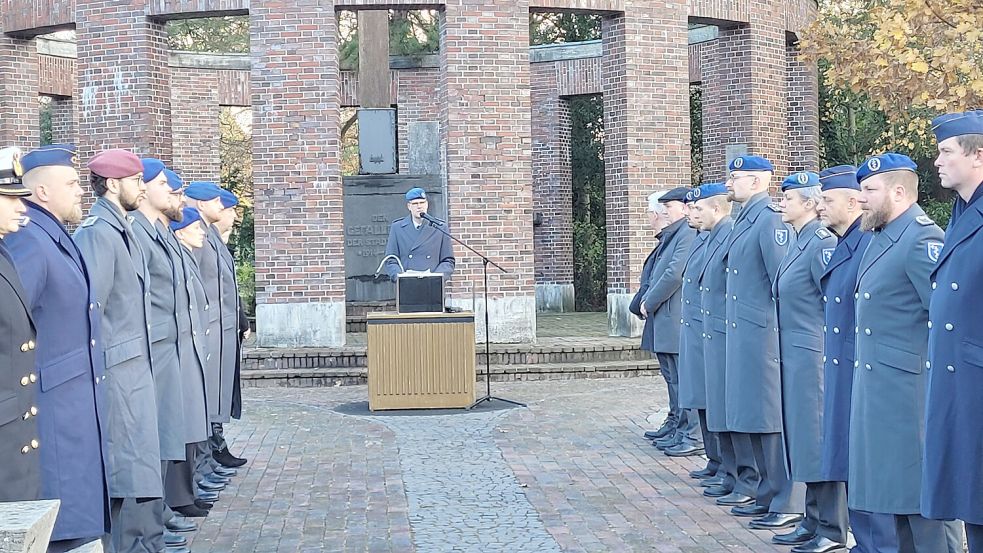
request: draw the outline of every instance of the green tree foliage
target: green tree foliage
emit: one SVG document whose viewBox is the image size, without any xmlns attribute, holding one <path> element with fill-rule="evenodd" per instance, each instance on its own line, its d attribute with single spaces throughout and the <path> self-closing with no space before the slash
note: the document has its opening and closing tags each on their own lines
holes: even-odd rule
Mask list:
<svg viewBox="0 0 983 553">
<path fill-rule="evenodd" d="M 47 145 L 53 143 L 52 120 L 53 103 L 50 97 L 43 96 L 39 96 L 40 141 L 40 145 Z"/>
<path fill-rule="evenodd" d="M 390 54 L 401 56 L 421 56 L 439 52 L 439 13 L 434 10 L 390 10 L 389 41 Z M 356 11 L 341 11 L 338 16 L 339 40 L 339 59 L 341 68 L 351 70 L 358 68 L 358 24 Z"/>
<path fill-rule="evenodd" d="M 574 96 L 570 101 L 571 125 L 571 159 L 574 225 L 573 231 L 574 283 L 576 294 L 576 311 L 606 311 L 607 287 L 606 206 L 603 134 L 603 102 L 600 95 Z"/>
<path fill-rule="evenodd" d="M 592 14 L 582 14 L 565 12 L 561 13 L 549 12 L 532 12 L 530 16 L 530 45 L 537 45 L 595 40 L 601 39 L 601 16 Z"/>
<path fill-rule="evenodd" d="M 199 52 L 226 53 L 249 53 L 249 25 L 248 16 L 227 16 L 220 17 L 180 20 L 175 20 L 167 22 L 168 41 L 171 49 Z"/>
<path fill-rule="evenodd" d="M 697 85 L 690 85 L 690 115 L 691 153 L 691 186 L 697 186 L 701 184 L 703 177 L 703 125 L 702 108 L 703 90 L 701 86 Z"/>
</svg>

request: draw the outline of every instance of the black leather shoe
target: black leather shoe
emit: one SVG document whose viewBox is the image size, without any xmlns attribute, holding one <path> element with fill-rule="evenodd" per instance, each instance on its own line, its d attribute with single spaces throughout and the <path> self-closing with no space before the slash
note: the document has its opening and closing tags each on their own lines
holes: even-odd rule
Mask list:
<svg viewBox="0 0 983 553">
<path fill-rule="evenodd" d="M 710 478 L 704 479 L 699 482 L 699 486 L 704 487 L 723 486 L 725 483 L 725 479 L 721 477 L 712 477 Z"/>
<path fill-rule="evenodd" d="M 715 477 L 717 471 L 711 471 L 708 467 L 698 471 L 692 471 L 688 474 L 691 478 L 703 480 L 709 479 Z"/>
<path fill-rule="evenodd" d="M 664 438 L 675 430 L 677 423 L 673 418 L 666 418 L 660 428 L 654 431 L 646 431 L 643 436 L 647 439 L 651 439 L 652 440 Z"/>
<path fill-rule="evenodd" d="M 169 548 L 172 547 L 187 546 L 187 540 L 186 538 L 175 533 L 168 531 L 164 531 L 164 538 L 165 546 Z"/>
<path fill-rule="evenodd" d="M 807 542 L 792 548 L 792 553 L 829 553 L 835 551 L 846 550 L 846 544 L 835 542 L 824 537 L 818 535 Z"/>
<path fill-rule="evenodd" d="M 189 549 L 185 546 L 165 546 L 164 553 L 191 553 Z"/>
<path fill-rule="evenodd" d="M 211 510 L 214 506 L 214 502 L 205 501 L 201 499 L 196 499 L 194 504 L 197 508 L 202 510 L 207 511 Z"/>
<path fill-rule="evenodd" d="M 243 458 L 237 458 L 230 453 L 226 447 L 221 450 L 213 452 L 213 458 L 220 464 L 226 467 L 232 468 L 236 468 L 246 464 L 247 460 Z"/>
<path fill-rule="evenodd" d="M 727 495 L 718 498 L 715 502 L 719 505 L 734 506 L 741 506 L 749 504 L 755 501 L 754 497 L 747 496 L 736 492 L 732 492 Z"/>
<path fill-rule="evenodd" d="M 752 520 L 748 525 L 754 529 L 759 529 L 774 530 L 793 527 L 803 520 L 803 516 L 799 514 L 770 513 L 759 518 Z"/>
<path fill-rule="evenodd" d="M 654 445 L 658 448 L 663 449 L 679 444 L 675 431 L 665 437 L 654 441 Z"/>
<path fill-rule="evenodd" d="M 195 499 L 207 502 L 212 503 L 216 502 L 219 498 L 219 494 L 216 492 L 207 492 L 199 490 Z"/>
<path fill-rule="evenodd" d="M 229 478 L 233 477 L 237 475 L 237 470 L 233 468 L 230 468 L 220 465 L 213 469 L 213 473 L 225 477 Z"/>
<path fill-rule="evenodd" d="M 816 537 L 815 533 L 807 530 L 800 525 L 799 524 L 792 532 L 784 534 L 779 534 L 772 537 L 772 542 L 781 545 L 796 545 L 805 543 Z"/>
<path fill-rule="evenodd" d="M 686 457 L 704 454 L 705 448 L 693 445 L 681 444 L 664 450 L 665 454 L 670 457 Z"/>
<path fill-rule="evenodd" d="M 726 487 L 722 485 L 718 486 L 714 486 L 704 489 L 703 494 L 706 497 L 716 498 L 720 498 L 731 494 L 733 490 Z"/>
<path fill-rule="evenodd" d="M 213 472 L 202 479 L 213 484 L 219 484 L 223 485 L 227 484 L 231 481 L 231 477 L 225 477 Z"/>
<path fill-rule="evenodd" d="M 217 492 L 223 490 L 226 486 L 223 484 L 210 482 L 206 478 L 198 482 L 198 488 L 204 491 L 211 492 Z"/>
<path fill-rule="evenodd" d="M 750 504 L 748 505 L 733 507 L 730 512 L 735 516 L 744 517 L 758 517 L 768 513 L 768 507 L 754 504 Z"/>
<path fill-rule="evenodd" d="M 192 532 L 197 530 L 198 528 L 197 524 L 182 517 L 175 516 L 165 523 L 165 527 L 168 531 L 177 533 Z"/>
<path fill-rule="evenodd" d="M 177 507 L 172 510 L 180 514 L 185 517 L 194 518 L 200 518 L 205 517 L 209 514 L 208 510 L 199 508 L 197 505 L 188 505 L 190 506 Z"/>
</svg>

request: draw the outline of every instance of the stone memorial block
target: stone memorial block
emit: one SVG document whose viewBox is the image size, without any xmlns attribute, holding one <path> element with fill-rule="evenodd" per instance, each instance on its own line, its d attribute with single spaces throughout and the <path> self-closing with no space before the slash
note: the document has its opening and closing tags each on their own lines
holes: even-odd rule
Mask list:
<svg viewBox="0 0 983 553">
<path fill-rule="evenodd" d="M 45 500 L 41 501 L 15 502 L 0 503 L 0 553 L 45 553 L 56 519 L 60 504 L 60 500 Z"/>
</svg>

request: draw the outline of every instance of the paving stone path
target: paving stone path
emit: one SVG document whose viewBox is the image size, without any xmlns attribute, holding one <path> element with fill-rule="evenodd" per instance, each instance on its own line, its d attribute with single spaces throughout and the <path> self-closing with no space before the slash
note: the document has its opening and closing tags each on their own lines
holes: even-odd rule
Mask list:
<svg viewBox="0 0 983 553">
<path fill-rule="evenodd" d="M 528 408 L 434 416 L 381 416 L 348 414 L 343 406 L 367 400 L 366 387 L 295 389 L 245 388 L 244 419 L 226 426 L 232 451 L 250 458 L 192 540 L 192 551 L 199 553 L 389 552 L 570 552 L 787 553 L 788 549 L 770 545 L 771 532 L 754 531 L 703 496 L 687 472 L 702 465 L 702 458 L 669 459 L 639 436 L 651 423 L 646 420 L 664 408 L 666 398 L 661 377 L 625 379 L 557 381 L 495 384 L 496 395 L 528 403 Z"/>
</svg>

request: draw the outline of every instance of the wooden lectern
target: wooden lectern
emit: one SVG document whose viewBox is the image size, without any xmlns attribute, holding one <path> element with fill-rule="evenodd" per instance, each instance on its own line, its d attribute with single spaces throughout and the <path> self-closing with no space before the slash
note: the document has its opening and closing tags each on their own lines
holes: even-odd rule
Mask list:
<svg viewBox="0 0 983 553">
<path fill-rule="evenodd" d="M 475 334 L 473 313 L 369 313 L 367 317 L 369 410 L 452 408 L 467 408 L 475 401 Z"/>
</svg>

